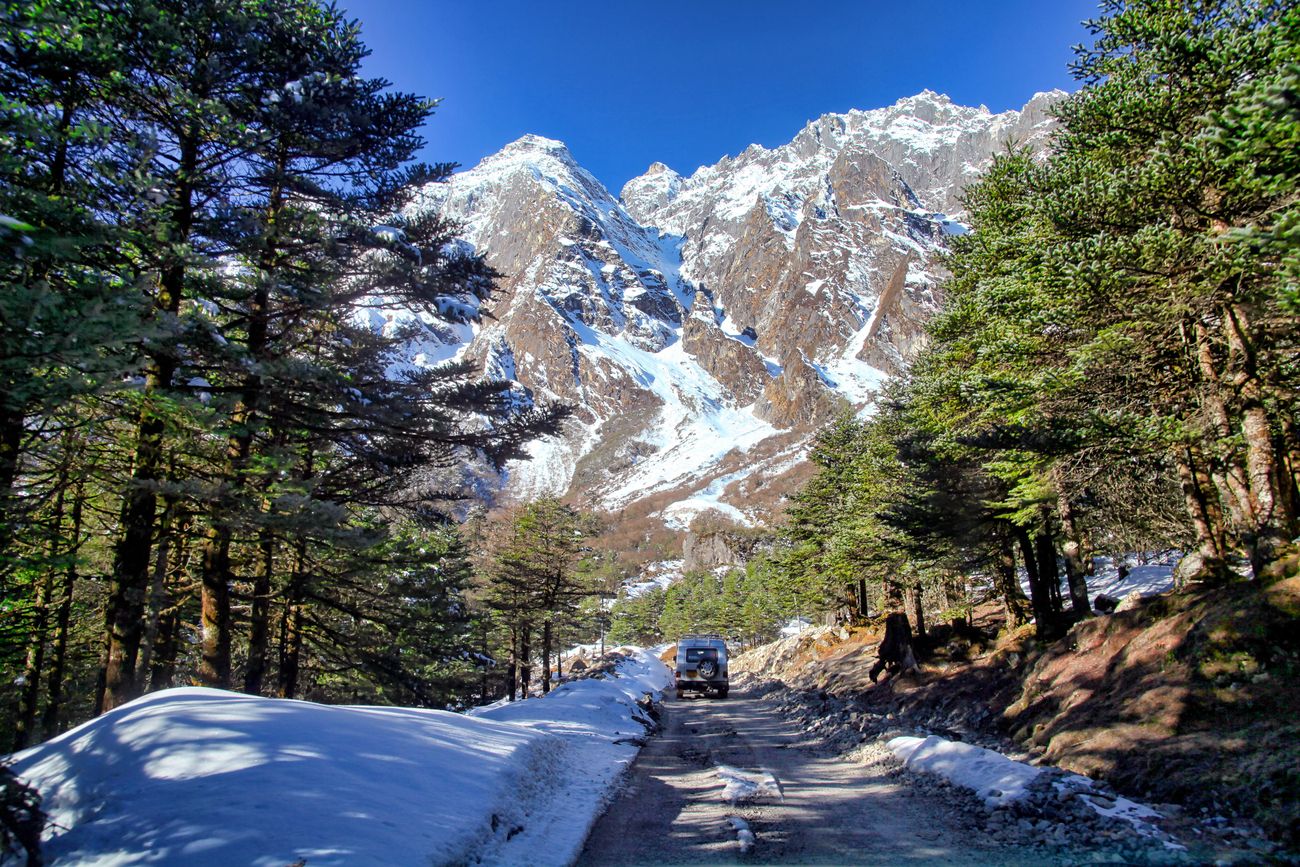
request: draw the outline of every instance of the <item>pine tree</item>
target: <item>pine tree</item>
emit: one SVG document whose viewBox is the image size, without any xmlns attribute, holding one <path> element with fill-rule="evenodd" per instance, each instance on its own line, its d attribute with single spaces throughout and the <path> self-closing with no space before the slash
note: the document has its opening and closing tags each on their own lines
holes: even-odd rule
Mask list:
<svg viewBox="0 0 1300 867">
<path fill-rule="evenodd" d="M 544 497 L 520 508 L 508 521 L 494 547 L 490 579 L 492 591 L 489 604 L 501 615 L 514 635 L 513 662 L 520 674 L 524 697 L 528 697 L 532 631 L 540 626 L 542 645 L 543 694 L 550 690 L 550 662 L 556 625 L 575 613 L 579 600 L 592 594 L 592 587 L 583 581 L 579 564 L 587 552 L 584 541 L 596 533 L 594 519 L 553 497 Z"/>
<path fill-rule="evenodd" d="M 438 530 L 463 492 L 454 482 L 466 464 L 522 458 L 529 439 L 556 430 L 563 408 L 523 406 L 507 382 L 485 381 L 468 362 L 414 369 L 402 353 L 423 322 L 471 322 L 490 298 L 496 274 L 436 216 L 402 216 L 417 188 L 447 178 L 453 167 L 409 164 L 433 104 L 356 74 L 365 52 L 355 25 L 312 0 L 242 0 L 234 3 L 137 0 L 122 5 L 42 0 L 4 6 L 0 44 L 0 247 L 5 253 L 0 302 L 0 582 L 15 616 L 0 625 L 0 667 L 22 741 L 86 714 L 95 668 L 102 666 L 102 708 L 197 673 L 209 683 L 293 695 L 307 684 L 320 696 L 458 702 L 465 671 L 464 553 Z M 197 655 L 183 637 L 198 622 L 204 639 Z M 394 329 L 385 320 L 398 309 L 411 320 Z M 413 600 L 410 610 L 393 607 L 389 593 Z"/>
<path fill-rule="evenodd" d="M 1043 208 L 1067 243 L 1059 248 L 1060 267 L 1091 335 L 1075 354 L 1088 382 L 1109 387 L 1097 394 L 1126 411 L 1128 425 L 1151 432 L 1179 467 L 1206 574 L 1223 575 L 1221 538 L 1246 550 L 1257 575 L 1295 533 L 1295 484 L 1279 471 L 1294 407 L 1294 370 L 1287 362 L 1295 325 L 1283 262 L 1244 240 L 1255 233 L 1265 237 L 1285 223 L 1297 180 L 1274 173 L 1291 159 L 1276 148 L 1295 132 L 1296 110 L 1285 98 L 1271 106 L 1276 118 L 1271 124 L 1237 125 L 1267 93 L 1284 93 L 1297 55 L 1297 8 L 1293 3 L 1207 1 L 1174 5 L 1150 2 L 1105 5 L 1095 46 L 1079 55 L 1075 72 L 1089 85 L 1060 108 L 1063 127 L 1051 165 L 1054 190 Z"/>
<path fill-rule="evenodd" d="M 120 43 L 127 26 L 120 10 L 79 0 L 44 0 L 0 5 L 0 247 L 0 583 L 12 566 L 10 542 L 23 531 L 24 504 L 39 500 L 15 495 L 23 458 L 38 442 L 54 434 L 41 423 L 70 401 L 115 385 L 131 360 L 130 344 L 142 337 L 132 271 L 123 250 L 130 231 L 111 220 L 131 199 L 138 181 L 129 171 L 139 143 L 100 122 L 98 115 L 120 80 Z"/>
</svg>

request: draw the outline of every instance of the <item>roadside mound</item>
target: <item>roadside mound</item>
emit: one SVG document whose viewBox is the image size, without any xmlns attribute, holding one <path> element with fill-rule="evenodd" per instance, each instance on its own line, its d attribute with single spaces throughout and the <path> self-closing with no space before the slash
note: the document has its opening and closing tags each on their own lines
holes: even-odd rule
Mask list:
<svg viewBox="0 0 1300 867">
<path fill-rule="evenodd" d="M 1193 594 L 1167 594 L 1147 599 L 1128 611 L 1082 621 L 1059 641 L 1044 646 L 1033 639 L 1031 628 L 1002 634 L 992 605 L 979 610 L 970 630 L 932 629 L 920 674 L 871 684 L 867 676 L 883 629 L 817 629 L 778 641 L 736 658 L 732 669 L 798 689 L 851 700 L 877 728 L 909 726 L 1046 762 L 1111 783 L 1119 792 L 1174 804 L 1209 816 L 1238 814 L 1259 823 L 1274 840 L 1300 848 L 1300 686 L 1300 578 L 1290 578 L 1261 591 L 1255 585 L 1237 584 Z"/>
<path fill-rule="evenodd" d="M 1042 750 L 1046 759 L 1069 770 L 1107 779 L 1122 790 L 1144 792 L 1159 799 L 1248 815 L 1293 847 L 1300 844 L 1300 683 L 1300 578 L 1291 578 L 1262 591 L 1244 584 L 1196 595 L 1165 595 L 1148 601 L 1133 610 L 1083 622 L 1033 660 L 1018 697 L 1004 712 L 1004 721 L 1014 739 Z"/>
<path fill-rule="evenodd" d="M 288 863 L 371 865 L 462 861 L 500 845 L 550 793 L 535 782 L 553 777 L 565 760 L 565 742 L 551 734 L 442 711 L 378 707 L 336 707 L 255 697 L 206 688 L 178 688 L 147 695 L 12 758 L 13 772 L 38 789 L 51 822 L 42 847 L 50 863 L 139 863 L 143 860 L 214 867 L 233 864 Z"/>
<path fill-rule="evenodd" d="M 671 680 L 670 672 L 648 651 L 622 647 L 584 678 L 561 684 L 545 697 L 477 709 L 469 715 L 429 709 L 329 706 L 200 688 L 167 689 L 128 703 L 43 744 L 9 757 L 13 773 L 40 792 L 49 821 L 42 846 L 48 863 L 91 864 L 160 863 L 215 867 L 304 863 L 315 867 L 408 864 L 571 864 L 617 781 L 656 724 L 653 700 Z"/>
</svg>

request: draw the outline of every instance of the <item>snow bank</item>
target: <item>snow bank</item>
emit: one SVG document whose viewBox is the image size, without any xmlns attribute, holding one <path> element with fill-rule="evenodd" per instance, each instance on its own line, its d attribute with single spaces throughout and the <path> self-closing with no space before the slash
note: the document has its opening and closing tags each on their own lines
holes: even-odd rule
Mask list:
<svg viewBox="0 0 1300 867">
<path fill-rule="evenodd" d="M 53 824 L 44 847 L 50 864 L 107 865 L 158 863 L 211 867 L 278 867 L 304 859 L 308 865 L 422 865 L 464 862 L 566 864 L 574 857 L 620 771 L 635 755 L 641 734 L 635 699 L 664 687 L 672 675 L 654 656 L 639 650 L 622 664 L 619 677 L 565 685 L 543 700 L 531 700 L 469 716 L 435 710 L 327 706 L 195 688 L 167 690 L 136 700 L 46 743 L 12 756 L 12 770 L 40 790 Z"/>
<path fill-rule="evenodd" d="M 998 753 L 970 744 L 949 741 L 937 736 L 930 736 L 923 739 L 918 737 L 896 737 L 886 744 L 910 769 L 938 774 L 955 784 L 972 790 L 990 807 L 999 807 L 1027 796 L 1029 784 L 1041 773 L 1039 769 L 1010 759 Z"/>
<path fill-rule="evenodd" d="M 648 692 L 658 694 L 672 683 L 672 672 L 651 650 L 621 648 L 629 656 L 619 663 L 616 678 L 575 680 L 558 685 L 543 699 L 515 702 L 470 712 L 478 718 L 513 723 L 521 728 L 552 736 L 566 744 L 565 761 L 553 771 L 553 792 L 500 852 L 484 863 L 546 865 L 567 865 L 576 859 L 591 828 L 611 796 L 619 776 L 634 759 L 652 722 L 637 702 Z"/>
<path fill-rule="evenodd" d="M 521 820 L 533 778 L 557 765 L 563 744 L 538 732 L 441 711 L 386 708 L 330 707 L 305 702 L 265 699 L 203 688 L 180 688 L 145 696 L 13 758 L 13 771 L 40 790 L 53 825 L 45 850 L 51 864 L 111 865 L 150 862 L 221 866 L 240 864 L 277 867 L 305 858 L 312 866 L 410 864 L 459 860 L 487 844 L 492 836 L 491 815 L 509 823 Z"/>
<path fill-rule="evenodd" d="M 965 743 L 953 742 L 937 736 L 923 738 L 902 736 L 891 739 L 886 745 L 909 769 L 937 774 L 955 785 L 970 789 L 990 808 L 996 809 L 1032 796 L 1031 785 L 1046 770 L 1016 761 L 996 752 Z M 1053 771 L 1056 778 L 1051 784 L 1058 797 L 1077 796 L 1098 815 L 1128 822 L 1138 834 L 1162 840 L 1167 848 L 1178 849 L 1184 848 L 1151 822 L 1162 815 L 1147 805 L 1101 791 L 1091 779 L 1080 775 Z"/>
</svg>

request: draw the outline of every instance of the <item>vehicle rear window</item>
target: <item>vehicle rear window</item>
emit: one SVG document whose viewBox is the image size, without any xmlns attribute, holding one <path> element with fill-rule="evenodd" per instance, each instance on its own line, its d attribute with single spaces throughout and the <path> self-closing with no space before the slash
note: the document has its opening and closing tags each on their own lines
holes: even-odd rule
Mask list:
<svg viewBox="0 0 1300 867">
<path fill-rule="evenodd" d="M 708 648 L 686 648 L 686 662 L 698 662 L 704 659 L 711 659 L 716 661 L 717 657 L 717 650 Z"/>
</svg>

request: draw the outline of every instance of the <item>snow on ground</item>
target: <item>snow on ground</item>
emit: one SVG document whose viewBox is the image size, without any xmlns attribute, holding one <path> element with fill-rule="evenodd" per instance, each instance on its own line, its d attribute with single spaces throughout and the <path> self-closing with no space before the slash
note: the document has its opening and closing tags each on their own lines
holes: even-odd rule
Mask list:
<svg viewBox="0 0 1300 867">
<path fill-rule="evenodd" d="M 798 635 L 812 626 L 812 622 L 808 618 L 798 617 L 787 622 L 780 630 L 781 636 L 788 637 Z"/>
<path fill-rule="evenodd" d="M 1027 796 L 1029 784 L 1041 773 L 1038 768 L 1012 760 L 998 753 L 970 744 L 949 741 L 937 736 L 924 737 L 896 737 L 886 745 L 911 769 L 940 775 L 955 784 L 972 790 L 990 807 L 1000 807 Z"/>
<path fill-rule="evenodd" d="M 1174 569 L 1182 554 L 1176 551 L 1122 555 L 1118 559 L 1107 556 L 1093 557 L 1094 574 L 1087 577 L 1088 592 L 1091 600 L 1103 594 L 1114 599 L 1122 599 L 1135 591 L 1144 596 L 1154 596 L 1172 589 Z M 1022 570 L 1019 577 L 1022 588 L 1028 596 L 1030 590 L 1027 576 Z M 1063 574 L 1061 580 L 1063 594 L 1068 599 L 1069 591 Z M 1120 575 L 1120 565 L 1127 567 L 1126 575 Z"/>
<path fill-rule="evenodd" d="M 640 572 L 635 578 L 627 580 L 623 585 L 623 589 L 629 598 L 638 597 L 656 588 L 665 589 L 671 584 L 682 577 L 684 560 L 679 559 L 652 562 L 643 566 Z"/>
<path fill-rule="evenodd" d="M 310 865 L 421 865 L 451 863 L 567 864 L 574 858 L 620 771 L 633 759 L 644 732 L 635 700 L 670 683 L 672 673 L 648 651 L 635 651 L 619 666 L 619 677 L 564 684 L 547 697 L 465 715 L 425 709 L 328 706 L 196 688 L 166 690 L 138 699 L 10 759 L 13 771 L 40 790 L 52 822 L 45 845 L 47 863 L 84 865 L 185 864 L 194 867 L 278 867 L 301 860 Z"/>
<path fill-rule="evenodd" d="M 550 783 L 554 789 L 500 852 L 483 860 L 486 864 L 568 865 L 577 857 L 593 823 L 604 807 L 619 776 L 637 755 L 650 720 L 636 703 L 647 692 L 658 693 L 672 684 L 672 673 L 651 650 L 623 648 L 631 654 L 618 668 L 619 677 L 611 680 L 586 679 L 559 684 L 543 699 L 509 703 L 470 714 L 474 718 L 511 723 L 521 728 L 555 736 L 565 744 L 563 759 L 552 769 Z"/>
<path fill-rule="evenodd" d="M 771 797 L 783 801 L 783 791 L 774 774 L 768 770 L 752 771 L 744 770 L 725 765 L 717 765 L 715 771 L 719 779 L 723 783 L 722 798 L 733 806 L 742 801 L 752 801 L 762 797 Z"/>
<path fill-rule="evenodd" d="M 1135 591 L 1145 596 L 1157 595 L 1173 588 L 1173 571 L 1183 553 L 1175 551 L 1155 554 L 1127 555 L 1118 559 L 1107 557 L 1094 557 L 1095 574 L 1088 577 L 1088 586 L 1091 596 L 1103 594 L 1118 600 Z M 1121 565 L 1127 567 L 1127 575 L 1121 577 L 1118 570 Z"/>
<path fill-rule="evenodd" d="M 747 853 L 754 847 L 756 840 L 755 836 L 748 822 L 743 818 L 734 816 L 727 817 L 728 825 L 736 832 L 738 845 L 742 855 Z"/>
<path fill-rule="evenodd" d="M 999 808 L 1031 796 L 1030 786 L 1045 770 L 1009 758 L 999 753 L 969 744 L 951 741 L 932 735 L 924 738 L 903 736 L 891 739 L 886 746 L 911 770 L 939 775 L 955 785 L 971 790 L 990 808 Z M 1122 819 L 1130 823 L 1138 834 L 1163 839 L 1170 848 L 1182 848 L 1167 839 L 1168 835 L 1152 824 L 1151 820 L 1161 818 L 1161 814 L 1146 805 L 1121 797 L 1106 796 L 1095 788 L 1093 781 L 1078 774 L 1068 774 L 1053 784 L 1059 789 L 1068 789 L 1082 794 L 1084 802 L 1100 815 Z"/>
</svg>

